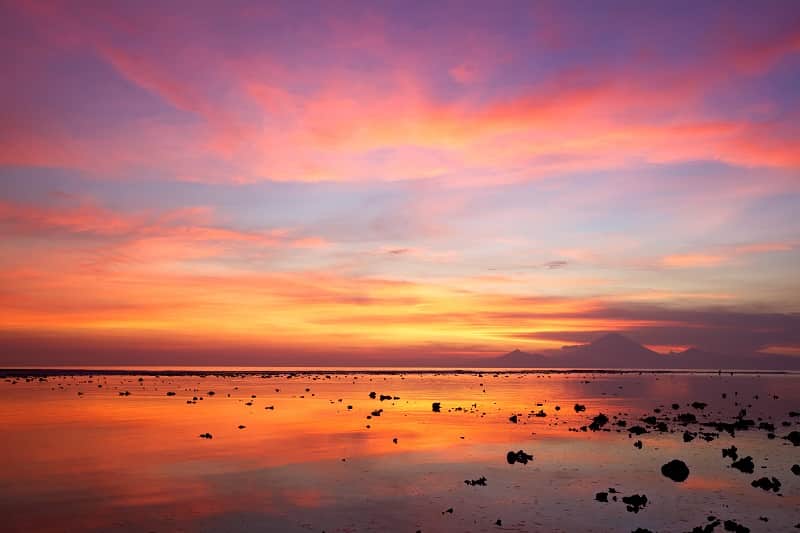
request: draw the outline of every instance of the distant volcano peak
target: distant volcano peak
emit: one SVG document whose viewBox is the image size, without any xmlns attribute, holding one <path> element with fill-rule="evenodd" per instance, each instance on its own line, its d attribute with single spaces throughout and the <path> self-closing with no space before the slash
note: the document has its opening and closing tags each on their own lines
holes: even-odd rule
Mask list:
<svg viewBox="0 0 800 533">
<path fill-rule="evenodd" d="M 610 332 L 605 334 L 589 344 L 596 346 L 601 345 L 620 345 L 641 347 L 641 345 L 620 333 L 616 332 Z"/>
</svg>

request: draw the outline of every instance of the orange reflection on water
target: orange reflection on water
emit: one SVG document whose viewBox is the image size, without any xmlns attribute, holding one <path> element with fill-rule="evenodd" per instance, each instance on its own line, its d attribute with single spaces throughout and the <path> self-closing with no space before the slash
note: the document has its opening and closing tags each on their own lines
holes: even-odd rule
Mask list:
<svg viewBox="0 0 800 533">
<path fill-rule="evenodd" d="M 466 530 L 502 514 L 523 530 L 536 530 L 533 524 L 567 524 L 580 530 L 599 522 L 611 528 L 633 522 L 624 507 L 596 507 L 597 515 L 588 523 L 581 508 L 594 504 L 594 493 L 615 486 L 623 493 L 646 492 L 653 503 L 645 515 L 653 526 L 669 524 L 676 501 L 702 519 L 716 500 L 731 498 L 725 505 L 760 505 L 780 519 L 800 500 L 797 487 L 786 482 L 782 499 L 748 487 L 749 479 L 730 469 L 718 456 L 727 436 L 713 442 L 683 443 L 679 433 L 645 433 L 643 450 L 636 450 L 626 429 L 657 407 L 702 399 L 721 412 L 738 410 L 733 397 L 721 402 L 720 390 L 741 390 L 779 400 L 754 402 L 753 413 L 766 419 L 788 411 L 798 395 L 797 376 L 522 374 L 355 374 L 203 377 L 74 376 L 0 383 L 0 423 L 9 430 L 0 445 L 6 465 L 0 475 L 5 514 L 12 529 L 63 530 L 67 522 L 76 529 L 169 530 L 184 529 L 237 530 L 268 529 L 279 531 L 346 528 L 369 531 L 422 528 L 435 531 Z M 769 456 L 770 469 L 792 460 L 783 443 L 755 434 L 740 436 L 735 442 L 749 454 Z M 667 482 L 659 472 L 660 464 L 674 457 L 683 457 L 694 473 L 684 485 Z M 536 458 L 528 465 L 508 465 L 506 451 L 524 449 Z M 599 412 L 609 415 L 608 431 L 580 431 Z M 488 478 L 488 487 L 469 487 L 464 479 Z M 461 513 L 443 517 L 441 511 L 456 505 Z M 372 391 L 393 397 L 385 401 L 369 398 Z M 574 404 L 586 404 L 586 412 L 575 413 Z M 433 402 L 441 402 L 441 412 L 432 412 Z"/>
</svg>

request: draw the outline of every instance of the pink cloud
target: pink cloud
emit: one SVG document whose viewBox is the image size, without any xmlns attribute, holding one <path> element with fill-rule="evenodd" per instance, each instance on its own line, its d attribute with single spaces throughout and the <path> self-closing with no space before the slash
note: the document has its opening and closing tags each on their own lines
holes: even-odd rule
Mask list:
<svg viewBox="0 0 800 533">
<path fill-rule="evenodd" d="M 788 242 L 766 242 L 762 243 L 753 243 L 726 247 L 722 247 L 704 252 L 696 252 L 673 254 L 662 257 L 660 261 L 661 265 L 668 268 L 701 268 L 716 267 L 730 262 L 743 256 L 755 254 L 763 254 L 777 252 L 785 252 L 793 250 L 797 244 Z"/>
</svg>

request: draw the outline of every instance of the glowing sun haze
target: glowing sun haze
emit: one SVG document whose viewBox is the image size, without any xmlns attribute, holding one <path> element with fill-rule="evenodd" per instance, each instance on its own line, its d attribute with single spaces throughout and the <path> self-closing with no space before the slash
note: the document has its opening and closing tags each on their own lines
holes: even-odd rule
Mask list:
<svg viewBox="0 0 800 533">
<path fill-rule="evenodd" d="M 600 332 L 617 331 L 664 351 L 692 346 L 727 351 L 800 354 L 800 2 L 785 2 L 62 2 L 0 1 L 0 364 L 239 364 L 428 361 L 495 355 L 516 348 L 537 351 L 590 340 Z"/>
</svg>

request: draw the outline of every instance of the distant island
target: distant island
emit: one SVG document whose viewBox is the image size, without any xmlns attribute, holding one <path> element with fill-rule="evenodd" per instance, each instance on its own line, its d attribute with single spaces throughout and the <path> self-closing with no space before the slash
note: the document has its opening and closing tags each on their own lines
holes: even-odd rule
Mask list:
<svg viewBox="0 0 800 533">
<path fill-rule="evenodd" d="M 516 350 L 501 356 L 473 361 L 472 365 L 495 368 L 566 368 L 647 369 L 728 369 L 755 370 L 800 370 L 800 357 L 768 354 L 749 354 L 745 355 L 713 353 L 695 348 L 690 348 L 682 352 L 667 354 L 660 354 L 618 333 L 609 333 L 590 343 L 576 346 L 566 346 L 547 355 Z"/>
</svg>

